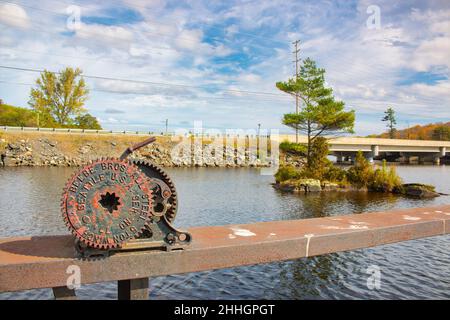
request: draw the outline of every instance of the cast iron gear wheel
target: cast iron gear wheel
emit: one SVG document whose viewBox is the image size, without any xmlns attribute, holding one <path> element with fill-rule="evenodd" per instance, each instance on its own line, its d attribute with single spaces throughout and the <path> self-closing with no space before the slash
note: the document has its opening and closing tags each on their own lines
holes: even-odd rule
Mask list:
<svg viewBox="0 0 450 320">
<path fill-rule="evenodd" d="M 131 239 L 138 238 L 150 225 L 153 214 L 153 197 L 151 184 L 145 174 L 135 165 L 131 161 L 112 158 L 103 158 L 90 162 L 72 175 L 65 186 L 61 201 L 61 210 L 65 223 L 74 236 L 87 246 L 99 249 L 109 249 L 121 247 L 123 243 Z"/>
<path fill-rule="evenodd" d="M 178 201 L 177 194 L 175 186 L 173 182 L 167 173 L 160 167 L 152 163 L 145 160 L 139 159 L 132 159 L 131 161 L 136 165 L 137 165 L 142 172 L 151 179 L 158 179 L 166 184 L 170 191 L 170 195 L 167 197 L 156 195 L 159 193 L 158 190 L 153 189 L 154 201 L 154 214 L 156 215 L 159 210 L 158 206 L 162 203 L 165 199 L 168 205 L 167 209 L 164 214 L 168 222 L 172 223 L 176 217 L 178 206 Z"/>
</svg>

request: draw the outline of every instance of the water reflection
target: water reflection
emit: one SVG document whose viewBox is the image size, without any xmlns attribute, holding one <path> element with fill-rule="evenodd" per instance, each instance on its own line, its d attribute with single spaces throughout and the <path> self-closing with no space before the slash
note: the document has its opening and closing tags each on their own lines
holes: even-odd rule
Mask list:
<svg viewBox="0 0 450 320">
<path fill-rule="evenodd" d="M 288 292 L 290 296 L 302 296 L 306 299 L 311 299 L 315 297 L 320 297 L 323 290 L 331 285 L 338 291 L 342 285 L 340 278 L 340 270 L 345 267 L 345 261 L 340 261 L 337 255 L 333 254 L 296 260 L 289 263 L 283 268 L 283 272 L 280 272 L 280 288 Z"/>
<path fill-rule="evenodd" d="M 450 274 L 448 250 L 450 243 L 448 235 L 379 247 L 282 262 L 155 278 L 150 281 L 152 289 L 150 295 L 151 299 L 308 299 L 343 298 L 450 298 Z M 175 224 L 183 228 L 196 225 L 217 225 L 234 223 L 239 224 L 260 221 L 301 219 L 399 208 L 427 206 L 449 203 L 450 197 L 422 200 L 409 199 L 392 195 L 357 192 L 344 192 L 295 195 L 277 192 L 270 184 L 274 178 L 262 175 L 255 169 L 184 169 L 169 169 L 176 184 L 180 199 L 180 208 Z M 59 212 L 59 201 L 62 188 L 74 168 L 0 168 L 0 237 L 24 235 L 68 234 Z M 418 181 L 435 184 L 440 191 L 449 193 L 450 167 L 398 167 L 399 175 L 405 174 L 405 183 Z M 83 299 L 94 298 L 114 299 L 117 288 L 115 282 L 83 286 L 78 295 Z M 366 268 L 372 264 L 380 265 L 383 277 L 381 290 L 370 291 L 366 285 Z M 47 299 L 51 297 L 50 290 L 32 290 L 24 292 L 0 294 L 0 299 L 21 298 Z"/>
<path fill-rule="evenodd" d="M 322 217 L 349 213 L 349 208 L 356 213 L 373 211 L 378 209 L 380 205 L 386 208 L 395 208 L 404 198 L 391 194 L 386 194 L 372 193 L 352 191 L 353 192 L 340 192 L 318 193 L 302 194 L 296 195 L 299 207 L 294 210 L 281 212 L 283 219 L 298 219 Z M 292 195 L 284 193 L 280 191 L 276 191 L 281 199 L 292 200 Z"/>
</svg>

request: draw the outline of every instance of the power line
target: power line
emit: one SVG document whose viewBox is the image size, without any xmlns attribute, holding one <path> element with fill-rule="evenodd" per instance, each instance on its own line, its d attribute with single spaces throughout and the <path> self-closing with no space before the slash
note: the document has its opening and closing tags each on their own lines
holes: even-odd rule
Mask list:
<svg viewBox="0 0 450 320">
<path fill-rule="evenodd" d="M 83 30 L 83 28 L 73 31 L 75 34 L 83 34 L 100 36 L 109 38 L 118 39 L 122 41 L 131 41 L 131 40 L 115 35 L 95 32 Z M 7 15 L 10 18 L 33 22 L 33 23 L 41 26 L 46 27 L 44 24 L 39 23 L 32 19 L 26 18 L 11 14 Z M 168 37 L 173 35 L 166 34 L 162 34 L 157 32 L 147 31 L 140 31 L 141 33 L 146 34 L 153 34 L 159 36 Z M 162 50 L 169 50 L 178 52 L 181 50 L 175 48 L 167 47 L 154 47 Z M 45 29 L 37 29 L 40 31 L 45 32 L 51 34 L 57 34 L 57 33 L 49 31 Z M 49 11 L 38 8 L 22 5 L 26 7 L 46 12 Z M 61 13 L 53 13 L 64 17 L 68 17 Z M 193 42 L 193 38 L 187 39 L 186 40 Z M 133 32 L 121 27 L 119 27 L 126 31 Z M 185 39 L 183 36 L 179 38 Z M 6 2 L 1 0 L 0 0 L 0 2 Z M 6 3 L 11 3 L 10 1 Z M 197 41 L 194 42 L 197 43 Z"/>
<path fill-rule="evenodd" d="M 158 49 L 175 50 L 176 52 L 176 49 L 170 48 L 160 48 Z M 359 69 L 359 72 L 364 74 L 365 73 L 370 73 L 369 71 L 361 72 Z M 352 74 L 349 72 L 345 72 L 344 70 L 343 74 Z M 121 79 L 116 79 L 121 81 L 125 81 L 127 80 Z M 39 10 L 39 8 L 31 7 L 37 10 Z M 4 2 L 11 3 L 13 2 L 1 1 Z M 52 12 L 50 11 L 41 9 L 44 11 L 45 11 Z M 57 14 L 62 15 L 64 14 L 57 13 Z M 94 33 L 98 35 L 100 34 L 98 33 Z M 428 99 L 422 99 L 426 101 Z M 170 85 L 168 84 L 162 84 L 165 85 Z M 110 35 L 105 35 L 108 36 L 112 36 Z M 429 101 L 431 101 L 431 99 L 428 100 Z M 28 7 L 30 7 L 29 5 Z M 296 68 L 297 70 L 297 67 Z"/>
<path fill-rule="evenodd" d="M 200 95 L 191 96 L 176 94 L 158 93 L 157 95 L 168 97 L 185 98 L 193 99 L 210 100 L 232 100 L 236 101 L 237 100 L 250 101 L 254 102 L 255 99 L 249 100 L 249 98 L 234 96 L 227 96 L 223 97 L 217 96 L 198 96 Z M 154 96 L 148 93 L 140 92 L 136 92 L 130 91 L 126 92 L 122 91 L 116 91 L 97 89 L 88 89 L 94 92 L 99 92 L 113 94 L 128 94 L 148 96 Z M 1 80 L 0 79 L 0 83 L 11 84 L 16 85 L 31 86 L 36 85 L 32 83 L 16 82 Z M 280 102 L 289 102 L 287 101 L 282 101 L 275 99 L 259 99 L 258 97 L 257 102 L 273 102 L 275 101 Z"/>
<path fill-rule="evenodd" d="M 23 7 L 52 14 L 53 15 L 60 16 L 66 18 L 69 16 L 62 13 L 44 9 L 22 4 L 23 3 L 19 3 L 8 1 L 0 0 L 0 2 L 6 3 L 23 6 Z M 156 32 L 146 30 L 144 31 L 139 31 L 140 33 L 147 34 L 151 34 L 164 37 L 172 38 L 174 35 L 169 33 L 165 33 L 160 31 Z M 198 43 L 198 39 L 191 37 L 181 36 L 177 36 L 178 39 L 182 39 L 196 44 Z M 273 48 L 272 46 L 261 44 L 256 45 L 247 43 L 247 45 L 255 47 L 258 46 Z M 211 37 L 211 36 L 207 38 L 220 42 L 223 42 L 223 38 L 217 37 Z M 92 34 L 100 35 L 98 33 L 86 32 L 85 31 L 77 30 L 77 32 Z M 172 48 L 159 48 L 162 49 L 178 51 L 178 49 Z M 9 15 L 9 17 L 13 16 L 19 19 L 24 19 L 21 17 L 13 15 Z M 112 35 L 108 35 L 100 34 L 104 36 L 116 38 Z M 145 22 L 144 22 L 146 26 L 151 26 Z M 124 30 L 128 30 L 125 27 Z M 75 4 L 80 7 L 82 6 Z M 34 20 L 30 20 L 34 22 Z M 276 41 L 281 42 L 282 41 Z"/>
<path fill-rule="evenodd" d="M 130 42 L 131 40 L 125 38 L 120 36 L 109 34 L 95 32 L 83 30 L 83 27 L 75 32 L 70 30 L 70 32 L 74 32 L 75 34 L 100 36 L 103 37 L 109 38 L 118 39 L 122 41 L 126 41 Z M 28 18 L 24 18 L 16 15 L 10 14 L 9 13 L 8 17 L 25 21 L 30 21 L 39 26 L 41 26 L 45 28 L 51 27 L 37 22 L 34 20 Z M 180 50 L 174 48 L 166 47 L 152 47 L 155 49 L 165 50 L 169 50 L 179 52 Z M 48 31 L 47 29 L 38 28 L 34 27 L 36 29 L 42 32 L 59 35 L 59 33 L 57 32 Z M 123 30 L 128 31 L 127 29 L 121 27 Z M 151 33 L 153 32 L 145 31 L 147 32 L 142 32 L 145 33 Z M 145 49 L 151 51 L 153 51 L 150 49 Z"/>
<path fill-rule="evenodd" d="M 28 8 L 66 17 L 68 17 L 63 13 L 47 10 L 27 5 L 20 3 L 2 0 L 0 2 L 15 4 L 17 4 Z M 378 65 L 372 65 L 369 70 L 354 70 L 360 74 L 372 74 L 374 70 L 379 70 L 383 71 L 383 66 L 376 64 Z M 102 34 L 84 31 L 79 33 L 99 35 L 106 37 L 116 38 L 120 38 L 113 35 L 107 34 Z M 165 37 L 174 36 L 171 34 L 163 34 L 155 32 L 147 31 L 142 31 L 142 33 L 150 33 L 158 35 L 162 35 Z M 179 52 L 179 49 L 165 47 L 160 47 L 156 49 L 165 50 L 171 50 Z M 341 74 L 351 75 L 354 74 L 345 70 L 340 70 Z M 263 39 L 271 39 L 277 42 L 281 42 L 280 40 L 276 40 L 272 38 L 263 37 L 254 35 L 255 37 L 259 37 Z M 69 4 L 73 4 L 78 6 L 83 8 L 83 6 L 76 3 L 70 2 L 63 2 Z M 181 37 L 189 41 L 194 41 L 193 38 Z M 258 44 L 258 46 L 273 47 L 266 45 L 262 44 Z M 134 4 L 134 6 L 139 7 L 145 8 L 147 7 Z M 220 40 L 219 38 L 211 37 L 209 38 L 216 40 Z M 14 16 L 19 19 L 26 20 L 20 17 Z M 345 65 L 349 65 L 348 61 L 345 61 Z M 60 1 L 51 0 L 59 3 Z M 40 31 L 47 32 L 46 30 L 42 30 Z M 10 17 L 15 15 L 7 15 Z M 250 33 L 246 35 L 251 35 Z M 196 44 L 198 42 L 195 40 Z M 150 49 L 145 49 L 150 51 Z"/>
<path fill-rule="evenodd" d="M 158 95 L 170 97 L 176 97 L 196 99 L 213 100 L 242 100 L 247 101 L 245 98 L 239 97 L 222 97 L 200 96 L 194 96 L 172 95 L 164 93 L 165 94 L 159 93 Z M 416 114 L 399 111 L 397 113 L 401 115 L 405 115 L 410 116 L 415 118 L 436 119 L 442 120 L 442 117 L 437 116 Z M 138 92 L 118 92 L 99 89 L 89 89 L 90 91 L 97 92 L 117 94 L 133 94 L 137 95 L 152 96 L 146 93 Z M 361 105 L 356 108 L 363 109 L 358 111 L 359 113 L 366 114 L 373 114 L 373 112 L 383 113 L 383 110 L 367 106 L 361 106 Z M 35 84 L 29 83 L 19 82 L 15 82 L 0 80 L 0 83 L 29 86 L 33 86 Z M 270 102 L 275 100 L 264 100 L 258 99 L 258 101 Z M 366 110 L 373 111 L 370 113 L 364 112 L 364 108 Z M 252 101 L 254 100 L 247 100 Z"/>
<path fill-rule="evenodd" d="M 297 40 L 293 42 L 295 48 L 293 52 L 294 56 L 295 70 L 295 75 L 297 81 L 299 77 L 299 58 L 298 53 L 299 55 L 300 50 L 299 46 L 300 40 Z M 300 113 L 299 112 L 299 97 L 298 92 L 295 93 L 296 109 L 296 114 Z M 298 129 L 297 127 L 295 128 L 296 134 L 296 143 L 298 143 Z"/>
<path fill-rule="evenodd" d="M 93 61 L 98 62 L 100 58 L 103 61 L 108 61 L 112 62 L 116 64 L 123 64 L 129 66 L 129 63 L 126 61 L 116 61 L 115 59 L 108 57 L 103 57 L 90 58 L 83 56 L 74 56 L 59 54 L 52 53 L 40 51 L 34 51 L 21 49 L 9 48 L 2 48 L 1 50 L 4 50 L 6 54 L 8 50 L 9 51 L 13 51 L 23 53 L 28 53 L 36 55 L 54 56 L 57 57 L 69 58 L 78 60 L 82 60 Z M 160 73 L 153 73 L 151 74 L 147 74 L 150 75 L 157 75 Z M 0 55 L 2 53 L 0 50 Z"/>
<path fill-rule="evenodd" d="M 234 31 L 235 34 L 240 34 L 259 39 L 278 43 L 284 45 L 284 41 L 270 37 L 258 35 L 251 33 L 239 31 Z M 8 3 L 17 4 L 32 9 L 44 11 L 50 13 L 62 15 L 61 13 L 40 8 L 33 7 L 20 3 L 8 1 L 0 0 L 0 2 L 4 2 Z M 75 5 L 82 8 L 86 7 L 76 2 L 70 2 L 58 0 L 49 0 L 59 4 L 64 3 L 70 5 Z M 216 26 L 203 23 L 197 23 L 209 27 L 209 28 L 224 31 L 224 28 Z M 146 6 L 140 5 L 136 3 L 133 3 L 132 6 L 145 9 L 149 9 Z M 175 22 L 179 22 L 173 19 L 169 19 L 165 18 L 164 20 Z M 115 1 L 109 0 L 118 4 L 119 1 Z M 167 26 L 171 26 L 173 24 L 164 24 Z M 162 24 L 159 20 L 158 23 Z M 219 38 L 212 38 L 215 39 L 221 39 Z M 124 1 L 126 5 L 127 1 Z M 270 45 L 266 47 L 271 47 Z"/>
<path fill-rule="evenodd" d="M 83 77 L 92 79 L 117 81 L 144 84 L 162 86 L 170 86 L 175 87 L 190 88 L 205 89 L 206 85 L 200 86 L 181 84 L 174 84 L 148 81 L 144 80 L 137 80 L 116 78 L 103 76 L 89 75 L 83 75 Z M 255 91 L 251 91 L 232 89 L 221 89 L 220 91 L 234 93 L 261 95 L 275 96 L 278 97 L 283 98 L 283 96 L 279 94 L 266 92 Z M 45 71 L 50 72 L 54 74 L 61 74 L 58 72 L 44 70 L 28 68 L 16 67 L 10 66 L 0 65 L 0 68 L 12 70 L 24 71 L 31 72 L 41 73 Z"/>
<path fill-rule="evenodd" d="M 368 70 L 361 70 L 360 67 L 354 71 L 360 74 L 372 74 L 374 70 L 378 70 L 383 71 L 383 66 L 379 65 L 374 65 Z M 123 39 L 123 37 L 119 37 L 109 34 L 102 34 L 94 32 L 80 31 L 78 30 L 79 33 L 84 34 L 88 34 L 111 38 L 118 39 Z M 166 50 L 170 50 L 180 52 L 180 50 L 178 49 L 167 47 L 153 47 L 153 49 Z M 339 72 L 344 75 L 352 75 L 355 74 L 346 70 L 340 70 Z M 13 16 L 17 19 L 24 20 L 28 21 L 29 20 L 18 16 L 13 15 L 9 15 L 9 17 Z M 48 30 L 42 29 L 37 29 L 44 32 L 51 34 L 58 34 L 54 32 L 49 32 Z M 146 48 L 146 50 L 154 52 L 160 55 L 162 53 Z M 146 33 L 159 34 L 153 32 L 147 31 L 142 32 Z M 44 10 L 44 9 L 37 8 L 33 7 L 37 10 Z M 65 17 L 67 17 L 61 13 L 56 13 Z M 347 61 L 342 64 L 348 65 Z M 0 0 L 0 2 L 5 2 L 7 1 Z M 36 21 L 29 19 L 35 23 Z M 12 3 L 11 1 L 6 3 Z"/>
<path fill-rule="evenodd" d="M 130 39 L 125 39 L 122 37 L 118 37 L 114 35 L 108 33 L 104 34 L 101 34 L 97 32 L 89 32 L 83 29 L 76 32 L 82 35 L 87 34 L 109 38 L 118 39 L 122 41 L 129 42 L 133 41 Z M 53 32 L 48 30 L 48 26 L 35 22 L 34 20 L 28 19 L 14 15 L 9 15 L 9 17 L 13 16 L 17 19 L 25 21 L 33 21 L 33 23 L 42 26 L 47 29 L 33 27 L 41 32 L 53 35 L 58 35 L 58 36 L 62 35 L 61 32 Z M 156 54 L 161 56 L 164 54 L 158 51 L 161 50 L 168 50 L 176 52 L 182 52 L 186 50 L 181 50 L 169 47 L 157 47 L 153 46 L 150 48 L 146 47 L 145 50 Z M 75 57 L 81 59 L 91 60 L 91 58 L 84 57 Z M 196 52 L 190 51 L 189 50 L 189 54 L 196 55 Z M 211 46 L 212 50 L 218 48 Z M 113 58 L 109 60 L 116 62 Z M 117 63 L 123 63 L 122 61 Z M 69 57 L 71 56 L 66 56 Z"/>
<path fill-rule="evenodd" d="M 204 86 L 196 86 L 180 84 L 170 84 L 166 83 L 154 82 L 135 80 L 114 78 L 109 77 L 97 76 L 83 75 L 83 77 L 87 78 L 104 80 L 121 81 L 126 82 L 148 84 L 150 85 L 183 87 L 204 89 Z M 281 99 L 275 99 L 281 103 L 282 99 L 286 97 L 281 95 L 272 93 L 251 91 L 237 90 L 228 89 L 220 91 L 226 92 L 239 93 L 259 95 L 263 95 L 274 96 Z M 44 70 L 25 68 L 6 66 L 0 65 L 0 68 L 14 70 L 43 73 Z M 211 99 L 238 99 L 241 97 L 204 97 L 198 96 L 198 98 Z M 359 106 L 360 108 L 381 112 L 381 110 L 374 108 Z M 111 93 L 124 93 L 97 89 L 92 91 L 97 91 Z M 401 112 L 403 114 L 412 116 L 417 117 L 418 115 L 416 114 Z M 441 117 L 434 117 L 428 115 L 427 118 L 432 118 L 441 119 Z M 135 92 L 127 92 L 134 94 L 139 94 L 141 93 Z M 60 74 L 60 72 L 51 72 L 55 74 Z M 172 95 L 175 97 L 179 97 L 181 95 Z M 272 101 L 270 100 L 259 100 L 262 101 Z M 31 83 L 26 85 L 32 85 Z M 383 103 L 387 103 L 385 100 Z M 163 94 L 169 96 L 171 95 Z"/>
</svg>

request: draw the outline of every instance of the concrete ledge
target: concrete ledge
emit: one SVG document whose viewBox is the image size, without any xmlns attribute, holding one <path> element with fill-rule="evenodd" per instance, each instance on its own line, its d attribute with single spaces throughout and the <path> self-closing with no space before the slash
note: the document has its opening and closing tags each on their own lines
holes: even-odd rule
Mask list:
<svg viewBox="0 0 450 320">
<path fill-rule="evenodd" d="M 186 250 L 169 252 L 149 251 L 118 253 L 106 259 L 88 260 L 76 259 L 73 247 L 73 240 L 71 236 L 44 236 L 0 239 L 0 291 L 14 291 L 38 288 L 49 288 L 65 286 L 68 277 L 67 268 L 72 265 L 79 266 L 81 271 L 81 283 L 91 283 L 141 278 L 224 268 L 293 259 L 342 251 L 351 250 L 450 233 L 450 204 L 431 208 L 404 209 L 387 212 L 368 213 L 299 220 L 265 222 L 249 224 L 190 228 L 193 238 L 193 244 Z"/>
<path fill-rule="evenodd" d="M 330 146 L 337 146 L 342 145 L 353 146 L 369 146 L 373 145 L 388 146 L 400 146 L 425 147 L 450 147 L 450 141 L 424 140 L 397 139 L 375 138 L 351 137 L 330 137 L 329 142 Z M 286 135 L 281 134 L 278 136 L 278 140 L 281 141 L 287 140 L 295 143 L 295 135 L 290 134 Z M 299 135 L 299 143 L 307 143 L 307 137 L 303 135 Z"/>
</svg>

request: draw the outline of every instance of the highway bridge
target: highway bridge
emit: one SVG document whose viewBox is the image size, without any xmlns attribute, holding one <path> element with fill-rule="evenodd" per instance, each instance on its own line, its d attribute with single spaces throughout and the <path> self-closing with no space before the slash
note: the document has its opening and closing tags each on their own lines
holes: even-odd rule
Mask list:
<svg viewBox="0 0 450 320">
<path fill-rule="evenodd" d="M 336 138 L 329 138 L 329 145 L 331 154 L 337 157 L 337 162 L 341 162 L 345 160 L 353 161 L 358 151 L 362 151 L 368 160 L 388 158 L 389 159 L 401 159 L 407 163 L 411 163 L 416 159 L 419 163 L 432 162 L 435 164 L 440 164 L 442 158 L 446 157 L 446 155 L 450 155 L 450 141 L 411 140 L 401 139 L 362 138 L 354 137 L 340 137 Z M 280 135 L 278 138 L 279 141 L 286 141 L 295 142 L 296 138 L 295 135 Z M 307 136 L 299 136 L 298 143 L 307 143 Z"/>
<path fill-rule="evenodd" d="M 374 159 L 380 159 L 399 160 L 406 163 L 412 163 L 416 161 L 419 163 L 431 162 L 435 164 L 440 164 L 442 159 L 446 157 L 450 161 L 450 141 L 411 140 L 400 139 L 365 138 L 357 137 L 337 137 L 333 138 L 329 138 L 329 144 L 331 155 L 336 156 L 338 163 L 345 161 L 353 162 L 358 151 L 362 151 L 365 157 L 371 161 Z M 14 127 L 0 126 L 0 131 L 42 132 L 42 133 L 86 135 L 88 134 L 129 135 L 139 135 L 146 136 L 150 135 L 159 136 L 166 136 L 171 138 L 177 140 L 175 133 L 161 133 L 138 131 L 119 131 L 51 128 Z M 278 134 L 280 135 L 262 135 L 258 137 L 262 137 L 279 142 L 285 141 L 296 142 L 296 135 Z M 245 137 L 247 139 L 255 139 L 259 136 L 249 133 L 253 130 L 243 131 L 239 134 L 227 134 L 223 135 L 219 134 L 218 137 L 223 137 L 237 139 Z M 299 134 L 298 143 L 307 144 L 307 137 Z M 195 134 L 195 136 L 206 138 L 208 139 L 215 136 L 207 133 L 202 134 Z M 190 135 L 187 132 L 184 136 Z M 257 142 L 254 140 L 254 146 Z"/>
</svg>

